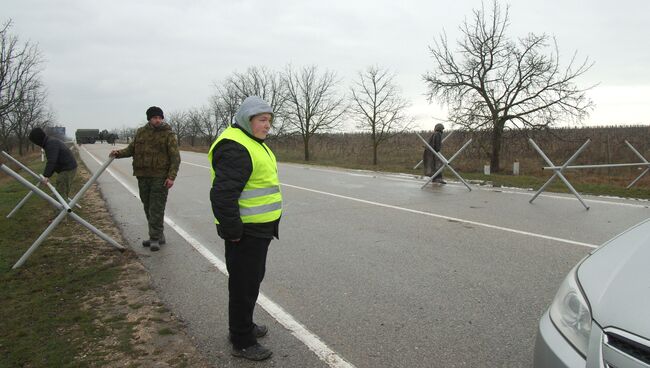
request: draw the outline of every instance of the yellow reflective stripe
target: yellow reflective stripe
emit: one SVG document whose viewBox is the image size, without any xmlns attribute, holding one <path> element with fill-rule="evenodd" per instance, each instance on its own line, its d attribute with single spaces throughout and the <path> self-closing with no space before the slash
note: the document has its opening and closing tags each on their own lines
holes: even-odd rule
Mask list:
<svg viewBox="0 0 650 368">
<path fill-rule="evenodd" d="M 259 206 L 251 207 L 240 207 L 239 211 L 241 216 L 247 216 L 258 215 L 282 209 L 282 201 L 274 203 Z"/>
<path fill-rule="evenodd" d="M 252 198 L 261 197 L 267 195 L 278 193 L 280 192 L 280 190 L 279 186 L 274 186 L 274 187 L 254 189 L 250 190 L 243 190 L 239 198 L 240 199 L 248 199 Z"/>
<path fill-rule="evenodd" d="M 248 216 L 241 216 L 241 219 L 244 224 L 251 223 L 266 223 L 271 222 L 277 220 L 281 217 L 282 209 L 280 209 L 273 211 L 258 215 Z"/>
</svg>

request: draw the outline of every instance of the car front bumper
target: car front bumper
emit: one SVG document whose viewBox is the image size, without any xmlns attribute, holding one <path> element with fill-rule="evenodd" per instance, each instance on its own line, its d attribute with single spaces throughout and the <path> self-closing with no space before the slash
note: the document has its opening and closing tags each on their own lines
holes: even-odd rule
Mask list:
<svg viewBox="0 0 650 368">
<path fill-rule="evenodd" d="M 534 368 L 575 368 L 579 367 L 584 368 L 586 365 L 586 361 L 560 333 L 551 321 L 548 310 L 540 320 L 535 344 L 534 359 Z"/>
</svg>

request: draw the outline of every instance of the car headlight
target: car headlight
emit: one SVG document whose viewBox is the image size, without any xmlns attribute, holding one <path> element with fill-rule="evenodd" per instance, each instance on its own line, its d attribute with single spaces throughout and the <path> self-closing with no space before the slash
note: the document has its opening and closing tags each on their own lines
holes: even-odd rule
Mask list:
<svg viewBox="0 0 650 368">
<path fill-rule="evenodd" d="M 550 317 L 556 327 L 565 338 L 584 356 L 586 356 L 592 324 L 592 318 L 589 306 L 581 290 L 577 280 L 577 271 L 578 265 L 571 270 L 561 285 L 550 308 Z"/>
</svg>

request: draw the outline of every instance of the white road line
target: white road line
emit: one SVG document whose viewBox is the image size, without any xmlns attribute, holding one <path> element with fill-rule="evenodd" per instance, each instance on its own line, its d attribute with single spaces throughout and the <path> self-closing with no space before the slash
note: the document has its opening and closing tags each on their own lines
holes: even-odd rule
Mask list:
<svg viewBox="0 0 650 368">
<path fill-rule="evenodd" d="M 597 245 L 581 242 L 524 231 L 474 221 L 468 220 L 422 211 L 407 208 L 366 200 L 308 188 L 282 183 L 281 185 L 293 188 L 316 193 L 340 198 L 359 202 L 392 209 L 448 220 L 463 223 L 514 233 L 534 237 L 561 242 L 564 243 L 592 248 L 597 248 Z M 208 169 L 210 167 L 196 164 L 190 164 L 192 165 L 202 167 Z M 182 161 L 184 163 L 188 162 Z"/>
<path fill-rule="evenodd" d="M 337 368 L 356 368 L 351 364 L 327 346 L 319 337 L 314 334 L 287 312 L 279 305 L 260 292 L 257 303 L 268 313 L 302 342 L 330 367 Z M 201 243 L 173 221 L 170 217 L 165 216 L 165 222 L 172 228 L 203 256 L 227 277 L 228 273 L 225 263 L 215 255 Z M 138 192 L 119 177 L 110 169 L 105 170 L 117 181 L 135 196 L 139 198 Z M 83 148 L 99 165 L 103 164 L 97 158 L 84 147 Z M 196 166 L 206 167 L 205 166 L 192 164 Z"/>
<path fill-rule="evenodd" d="M 340 198 L 387 208 L 439 218 L 461 223 L 469 224 L 514 233 L 534 237 L 561 242 L 564 243 L 592 248 L 597 248 L 597 245 L 586 243 L 535 233 L 518 230 L 479 222 L 446 216 L 423 211 L 415 210 L 407 208 L 391 205 L 365 200 L 347 196 L 296 186 L 282 183 L 283 186 L 316 193 Z"/>
</svg>

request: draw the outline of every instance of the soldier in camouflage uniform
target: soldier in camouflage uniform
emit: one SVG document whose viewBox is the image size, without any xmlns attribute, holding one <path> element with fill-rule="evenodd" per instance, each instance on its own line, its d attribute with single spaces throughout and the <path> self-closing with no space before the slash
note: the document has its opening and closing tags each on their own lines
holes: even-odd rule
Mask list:
<svg viewBox="0 0 650 368">
<path fill-rule="evenodd" d="M 124 149 L 111 151 L 110 156 L 118 158 L 133 157 L 133 175 L 137 177 L 140 196 L 148 223 L 149 231 L 149 240 L 142 241 L 143 246 L 150 247 L 151 251 L 158 251 L 161 244 L 166 243 L 163 231 L 164 215 L 168 191 L 173 186 L 180 164 L 180 157 L 177 139 L 170 126 L 164 122 L 163 110 L 153 105 L 146 112 L 148 123 L 143 127 L 139 128 L 130 144 Z"/>
</svg>

